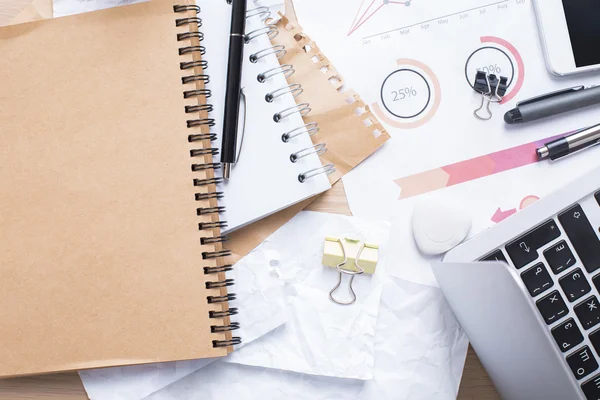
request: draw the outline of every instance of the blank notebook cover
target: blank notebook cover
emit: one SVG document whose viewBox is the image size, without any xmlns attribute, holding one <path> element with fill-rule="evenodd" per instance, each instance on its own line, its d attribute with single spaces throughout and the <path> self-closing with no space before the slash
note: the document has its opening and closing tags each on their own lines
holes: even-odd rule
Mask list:
<svg viewBox="0 0 600 400">
<path fill-rule="evenodd" d="M 227 254 L 219 242 L 218 213 L 212 212 L 218 203 L 211 197 L 213 170 L 202 167 L 213 161 L 211 154 L 203 155 L 202 150 L 211 147 L 210 140 L 201 140 L 209 128 L 196 122 L 206 117 L 201 79 L 182 84 L 182 77 L 202 74 L 193 9 L 176 13 L 173 6 L 186 1 L 160 0 L 91 13 L 0 28 L 0 122 L 0 321 L 0 377 L 110 366 L 223 356 L 231 350 L 230 344 L 231 334 L 222 332 L 229 323 L 226 303 L 215 302 L 227 299 L 224 280 L 221 255 Z M 184 71 L 179 63 L 196 61 Z"/>
</svg>

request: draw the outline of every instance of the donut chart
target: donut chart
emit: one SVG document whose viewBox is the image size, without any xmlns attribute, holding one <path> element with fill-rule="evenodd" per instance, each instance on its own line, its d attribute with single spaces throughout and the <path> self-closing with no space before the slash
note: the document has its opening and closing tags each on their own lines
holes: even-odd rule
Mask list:
<svg viewBox="0 0 600 400">
<path fill-rule="evenodd" d="M 418 60 L 410 59 L 397 59 L 398 68 L 392 72 L 383 80 L 380 91 L 379 102 L 372 104 L 372 109 L 379 119 L 391 126 L 402 129 L 411 129 L 419 127 L 426 123 L 434 116 L 438 109 L 441 101 L 441 87 L 438 79 L 434 72 L 426 65 Z"/>
<path fill-rule="evenodd" d="M 501 103 L 502 104 L 509 102 L 518 94 L 523 85 L 525 77 L 525 67 L 523 59 L 516 47 L 507 41 L 501 38 L 492 36 L 484 36 L 480 38 L 481 46 L 471 53 L 468 57 L 465 64 L 465 78 L 472 88 L 476 72 L 481 70 L 488 73 L 507 77 L 509 85 L 508 90 Z"/>
</svg>

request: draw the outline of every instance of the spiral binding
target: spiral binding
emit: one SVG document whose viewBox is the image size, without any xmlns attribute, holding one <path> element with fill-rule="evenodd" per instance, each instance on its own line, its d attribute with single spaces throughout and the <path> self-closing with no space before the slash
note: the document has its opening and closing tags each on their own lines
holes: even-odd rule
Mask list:
<svg viewBox="0 0 600 400">
<path fill-rule="evenodd" d="M 210 90 L 206 89 L 196 89 L 198 90 L 194 90 L 186 91 L 184 93 L 184 98 L 188 99 L 189 98 L 194 97 L 198 97 L 203 96 L 208 99 L 212 96 L 212 94 Z"/>
<path fill-rule="evenodd" d="M 295 70 L 291 64 L 284 64 L 266 71 L 262 73 L 257 75 L 258 82 L 263 83 L 267 81 L 270 78 L 280 73 L 283 74 L 286 79 L 295 73 Z"/>
<path fill-rule="evenodd" d="M 205 215 L 213 214 L 217 214 L 221 213 L 225 211 L 225 207 L 221 206 L 217 206 L 219 207 L 201 208 L 197 208 L 197 214 L 198 216 Z"/>
<path fill-rule="evenodd" d="M 209 177 L 205 179 L 194 179 L 192 184 L 196 187 L 210 187 L 208 193 L 195 193 L 195 201 L 201 201 L 223 198 L 223 192 L 211 191 L 218 184 L 222 183 L 222 178 Z M 219 311 L 209 310 L 209 318 L 226 320 L 239 312 L 235 307 Z M 210 81 L 209 75 L 196 73 L 181 77 L 182 84 L 200 82 L 207 85 Z M 197 97 L 202 100 L 210 98 L 212 94 L 209 89 L 195 89 L 182 92 L 185 99 Z M 210 325 L 211 333 L 220 333 L 233 331 L 241 328 L 238 322 L 230 322 L 222 325 Z M 203 41 L 204 34 L 192 28 L 190 32 L 177 33 L 177 41 L 194 40 Z M 188 70 L 200 67 L 204 73 L 207 69 L 209 63 L 205 60 L 180 62 L 180 70 Z M 188 128 L 200 127 L 204 126 L 211 127 L 215 125 L 215 120 L 211 118 L 187 119 L 186 123 Z M 191 25 L 198 28 L 202 27 L 202 18 L 196 17 L 176 18 L 175 25 L 179 27 Z M 179 55 L 195 54 L 205 55 L 206 51 L 204 46 L 194 44 L 179 48 Z M 225 273 L 234 269 L 231 264 L 221 266 L 205 266 L 203 270 L 205 275 L 215 275 Z M 185 114 L 205 112 L 210 113 L 214 108 L 212 104 L 204 103 L 185 107 Z M 218 230 L 227 226 L 226 221 L 200 222 L 198 226 L 199 231 Z M 210 252 L 202 252 L 202 260 L 220 259 L 232 255 L 231 251 L 223 249 Z M 190 149 L 190 157 L 211 157 L 218 154 L 218 149 L 212 148 Z M 213 133 L 188 134 L 188 143 L 216 140 L 217 135 Z M 217 236 L 202 236 L 200 240 L 201 245 L 223 243 L 229 240 L 229 236 L 217 234 Z M 234 278 L 206 282 L 206 289 L 219 289 L 234 285 Z M 232 293 L 218 296 L 207 296 L 208 304 L 227 303 L 236 299 L 236 295 Z M 228 340 L 213 340 L 212 344 L 214 348 L 234 346 L 241 344 L 241 337 L 232 337 Z M 224 206 L 196 208 L 197 216 L 220 214 L 226 210 Z M 217 170 L 221 164 L 213 162 L 191 164 L 192 171 Z M 175 5 L 173 9 L 175 13 L 184 13 L 193 12 L 197 15 L 201 12 L 200 7 L 196 5 Z M 262 34 L 273 35 L 272 30 L 265 29 L 251 32 L 253 38 Z"/>
<path fill-rule="evenodd" d="M 230 309 L 223 311 L 209 311 L 209 315 L 213 318 L 223 318 L 229 316 L 237 315 L 238 313 L 238 309 L 236 308 L 230 308 Z"/>
<path fill-rule="evenodd" d="M 283 57 L 287 52 L 284 45 L 275 45 L 270 47 L 260 50 L 250 55 L 249 60 L 252 63 L 256 63 L 260 60 L 270 55 L 275 55 L 279 59 Z"/>
<path fill-rule="evenodd" d="M 192 142 L 208 140 L 213 141 L 217 139 L 217 135 L 212 133 L 208 133 L 210 134 L 198 134 L 188 135 L 188 142 Z"/>
<path fill-rule="evenodd" d="M 205 186 L 215 184 L 219 184 L 223 182 L 223 179 L 221 178 L 211 178 L 209 179 L 203 179 L 205 180 L 195 179 L 193 180 L 194 184 L 194 186 Z"/>
<path fill-rule="evenodd" d="M 179 49 L 179 55 L 183 55 L 191 53 L 196 52 L 200 53 L 200 55 L 205 55 L 206 51 L 205 47 L 203 46 L 188 46 Z"/>
<path fill-rule="evenodd" d="M 196 67 L 201 67 L 205 71 L 208 67 L 208 62 L 204 60 L 200 60 L 196 61 L 186 62 L 181 62 L 180 65 L 180 69 L 184 70 Z M 180 39 L 183 40 L 185 39 Z"/>
<path fill-rule="evenodd" d="M 213 304 L 227 302 L 236 300 L 236 296 L 232 293 L 229 293 L 223 296 L 207 296 L 207 300 L 208 304 Z"/>
<path fill-rule="evenodd" d="M 312 122 L 300 127 L 295 128 L 290 131 L 283 134 L 282 137 L 282 141 L 285 143 L 289 142 L 292 139 L 304 133 L 308 133 L 310 137 L 315 134 L 319 131 L 318 123 Z"/>
<path fill-rule="evenodd" d="M 209 267 L 204 267 L 204 273 L 207 274 L 214 274 L 218 273 L 232 271 L 234 266 L 230 265 L 223 265 L 225 266 Z"/>
<path fill-rule="evenodd" d="M 186 106 L 185 107 L 186 114 L 187 113 L 203 112 L 204 111 L 208 113 L 213 112 L 213 106 L 210 104 L 200 104 L 202 105 Z"/>
<path fill-rule="evenodd" d="M 253 18 L 251 17 L 259 16 L 262 21 L 264 21 L 269 17 L 271 13 L 268 7 L 264 6 L 262 6 L 254 9 L 248 10 L 247 9 L 246 18 Z"/>
<path fill-rule="evenodd" d="M 206 281 L 205 287 L 206 285 L 206 289 L 212 289 L 224 287 L 231 286 L 235 284 L 235 280 L 233 279 L 227 279 L 223 281 L 207 282 Z"/>
<path fill-rule="evenodd" d="M 185 84 L 197 81 L 203 81 L 204 84 L 209 84 L 210 80 L 209 76 L 205 74 L 196 74 L 198 75 L 194 75 L 183 77 L 182 78 L 182 83 Z"/>
<path fill-rule="evenodd" d="M 272 103 L 275 99 L 288 93 L 289 93 L 295 98 L 304 92 L 300 84 L 291 84 L 287 86 L 276 90 L 269 93 L 265 96 L 265 100 L 269 103 Z"/>
<path fill-rule="evenodd" d="M 227 241 L 231 238 L 227 235 L 221 235 L 223 236 L 219 236 L 207 238 L 201 238 L 201 244 L 204 245 L 218 243 L 222 243 Z"/>
<path fill-rule="evenodd" d="M 285 46 L 278 44 L 259 50 L 249 55 L 249 62 L 256 63 L 266 57 L 274 55 L 278 60 L 287 54 Z M 302 85 L 295 83 L 280 88 L 264 95 L 266 103 L 272 103 L 279 97 L 290 94 L 294 99 L 303 93 Z M 277 67 L 267 70 L 257 75 L 257 81 L 263 83 L 282 73 L 286 80 L 296 72 L 292 64 L 283 64 Z M 310 103 L 301 103 L 291 107 L 287 108 L 278 112 L 273 115 L 274 122 L 279 123 L 297 112 L 302 118 L 311 112 Z M 305 133 L 311 136 L 319 131 L 318 123 L 311 122 L 282 134 L 281 138 L 284 144 Z M 276 24 L 266 23 L 264 27 L 256 29 L 246 34 L 246 44 L 265 34 L 270 40 L 277 36 L 278 30 Z M 312 154 L 321 155 L 327 151 L 326 144 L 320 143 L 308 148 L 290 154 L 290 162 L 295 163 L 301 159 Z M 328 175 L 335 172 L 334 164 L 327 165 L 298 174 L 298 180 L 301 184 L 318 175 L 324 174 Z M 270 11 L 266 6 L 247 11 L 246 18 L 260 17 L 262 21 L 266 21 L 270 15 Z"/>
<path fill-rule="evenodd" d="M 322 155 L 327 151 L 326 146 L 323 142 L 315 145 L 308 148 L 303 149 L 291 154 L 290 157 L 290 162 L 295 163 L 299 160 L 312 154 Z"/>
<path fill-rule="evenodd" d="M 303 183 L 307 180 L 315 176 L 322 174 L 327 174 L 327 175 L 331 174 L 335 172 L 335 166 L 332 164 L 327 164 L 327 165 L 311 170 L 307 171 L 303 173 L 298 176 L 299 183 Z"/>
<path fill-rule="evenodd" d="M 274 38 L 278 35 L 279 32 L 275 24 L 269 24 L 264 27 L 256 29 L 250 32 L 245 35 L 245 39 L 246 43 L 248 43 L 257 37 L 261 35 L 266 34 L 270 40 Z"/>
</svg>

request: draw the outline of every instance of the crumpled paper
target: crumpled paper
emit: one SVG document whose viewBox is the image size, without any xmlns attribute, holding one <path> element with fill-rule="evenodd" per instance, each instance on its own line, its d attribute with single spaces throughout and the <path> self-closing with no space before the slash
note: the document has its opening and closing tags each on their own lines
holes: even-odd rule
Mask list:
<svg viewBox="0 0 600 400">
<path fill-rule="evenodd" d="M 439 289 L 430 286 L 417 284 L 397 278 L 391 277 L 385 280 L 375 338 L 375 358 L 374 379 L 369 381 L 323 377 L 278 370 L 232 364 L 220 361 L 200 370 L 148 397 L 147 400 L 216 400 L 226 398 L 241 400 L 289 399 L 300 400 L 432 400 L 450 400 L 456 398 L 461 378 L 468 345 L 468 341 Z M 261 345 L 257 341 L 247 348 Z"/>
<path fill-rule="evenodd" d="M 366 399 L 454 400 L 458 392 L 468 348 L 468 339 L 460 326 L 440 289 L 424 285 L 417 284 L 390 276 L 385 282 L 376 335 L 376 355 L 374 380 L 367 383 L 360 399 Z"/>
<path fill-rule="evenodd" d="M 248 344 L 285 323 L 287 318 L 284 300 L 284 291 L 283 284 L 273 269 L 268 266 L 245 261 L 242 259 L 228 275 L 236 279 L 236 284 L 231 290 L 237 294 L 237 300 L 231 305 L 238 308 L 239 314 L 232 319 L 240 323 L 241 329 L 235 333 L 240 335 L 244 341 L 242 346 Z M 217 360 L 218 359 L 200 359 L 194 360 L 80 371 L 79 373 L 90 400 L 139 400 L 164 387 Z"/>
<path fill-rule="evenodd" d="M 253 345 L 239 350 L 229 356 L 225 362 L 279 369 L 315 375 L 357 379 L 371 379 L 374 360 L 374 338 L 386 261 L 387 245 L 389 237 L 389 224 L 385 222 L 374 222 L 338 215 L 304 211 L 300 213 L 267 239 L 241 262 L 253 264 L 253 268 L 271 265 L 285 283 L 286 303 L 290 317 L 287 323 L 259 340 Z M 337 269 L 322 266 L 324 242 L 325 236 L 347 237 L 379 245 L 379 259 L 374 276 L 365 274 L 355 277 L 353 287 L 357 296 L 356 302 L 348 307 L 330 301 L 329 293 L 338 281 Z M 345 275 L 336 297 L 348 301 L 348 277 Z"/>
</svg>

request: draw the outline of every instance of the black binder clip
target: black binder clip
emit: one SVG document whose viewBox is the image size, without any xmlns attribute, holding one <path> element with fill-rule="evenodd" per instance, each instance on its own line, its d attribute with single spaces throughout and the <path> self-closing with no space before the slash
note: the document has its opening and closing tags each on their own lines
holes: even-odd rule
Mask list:
<svg viewBox="0 0 600 400">
<path fill-rule="evenodd" d="M 480 107 L 474 111 L 474 115 L 481 120 L 488 120 L 492 118 L 492 114 L 490 108 L 490 103 L 500 103 L 507 91 L 508 87 L 508 78 L 501 76 L 497 76 L 493 74 L 488 74 L 482 71 L 477 71 L 475 82 L 473 87 L 476 92 L 482 94 L 482 101 Z"/>
</svg>

